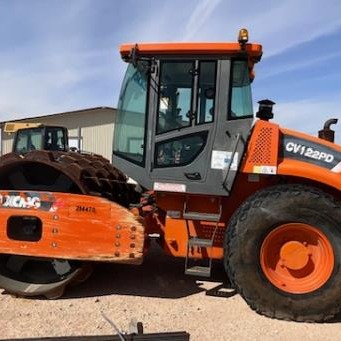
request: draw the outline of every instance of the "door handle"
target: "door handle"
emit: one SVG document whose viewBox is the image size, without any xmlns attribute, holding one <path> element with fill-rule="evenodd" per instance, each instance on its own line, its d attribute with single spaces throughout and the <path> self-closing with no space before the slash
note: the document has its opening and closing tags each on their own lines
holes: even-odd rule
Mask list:
<svg viewBox="0 0 341 341">
<path fill-rule="evenodd" d="M 198 172 L 195 172 L 191 173 L 184 173 L 187 179 L 188 178 L 190 180 L 201 180 L 201 174 Z"/>
</svg>

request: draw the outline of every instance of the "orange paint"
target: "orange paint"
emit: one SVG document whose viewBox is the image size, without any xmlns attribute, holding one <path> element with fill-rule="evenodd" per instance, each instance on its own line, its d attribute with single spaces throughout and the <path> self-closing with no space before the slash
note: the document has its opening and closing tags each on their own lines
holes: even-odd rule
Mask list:
<svg viewBox="0 0 341 341">
<path fill-rule="evenodd" d="M 260 263 L 262 271 L 266 278 L 275 286 L 283 291 L 294 294 L 303 294 L 312 292 L 323 286 L 329 279 L 333 271 L 335 262 L 334 257 L 333 248 L 327 236 L 318 228 L 307 224 L 299 223 L 289 223 L 281 225 L 270 232 L 265 238 L 262 244 L 260 254 Z"/>
<path fill-rule="evenodd" d="M 99 197 L 62 193 L 32 192 L 2 192 L 0 208 L 0 232 L 0 249 L 2 253 L 41 257 L 130 263 L 141 263 L 143 257 L 144 235 L 144 227 L 134 215 L 120 205 Z M 29 216 L 39 218 L 42 222 L 42 237 L 37 241 L 14 240 L 8 237 L 8 219 L 14 216 Z"/>
<path fill-rule="evenodd" d="M 159 56 L 180 56 L 184 57 L 189 56 L 196 58 L 201 55 L 238 57 L 247 58 L 248 60 L 250 79 L 254 79 L 254 64 L 258 62 L 262 55 L 262 46 L 259 44 L 247 44 L 242 48 L 239 43 L 227 43 L 223 42 L 209 43 L 197 43 L 150 43 L 128 44 L 124 44 L 120 46 L 120 53 L 122 58 L 125 59 L 129 57 L 133 48 L 137 48 L 138 56 L 152 57 Z"/>
<path fill-rule="evenodd" d="M 305 162 L 284 158 L 286 159 L 279 160 L 278 169 L 278 175 L 287 175 L 294 176 L 315 181 L 335 188 L 341 191 L 341 178 L 340 173 L 336 173 L 329 170 L 329 169 L 320 167 L 316 165 Z M 298 132 L 287 129 L 281 128 L 280 133 L 304 139 L 308 141 L 314 142 L 326 147 L 329 147 L 337 152 L 341 152 L 341 146 L 318 138 L 313 136 Z"/>
<path fill-rule="evenodd" d="M 329 169 L 308 162 L 287 158 L 281 156 L 280 148 L 284 148 L 281 144 L 280 139 L 282 135 L 288 135 L 295 138 L 299 138 L 323 146 L 331 148 L 337 152 L 341 152 L 341 146 L 335 144 L 318 138 L 313 136 L 282 128 L 276 124 L 267 121 L 257 120 L 253 128 L 242 165 L 240 171 L 244 173 L 262 174 L 262 167 L 272 167 L 274 170 L 273 176 L 278 175 L 305 180 L 327 185 L 341 191 L 341 178 L 340 173 L 333 172 Z"/>
<path fill-rule="evenodd" d="M 253 57 L 261 57 L 262 53 L 262 46 L 259 44 L 246 44 L 245 49 L 241 49 L 240 43 L 226 43 L 224 42 L 208 43 L 195 42 L 191 43 L 180 43 L 176 42 L 174 43 L 141 43 L 137 44 L 138 52 L 141 55 L 153 55 L 151 56 L 160 55 L 208 55 L 206 54 L 215 55 L 234 55 L 240 53 L 246 53 Z M 133 43 L 120 45 L 120 52 L 122 57 L 127 56 L 131 53 L 132 48 L 136 48 L 136 44 Z"/>
<path fill-rule="evenodd" d="M 192 212 L 219 213 L 219 208 L 220 198 L 211 196 L 189 195 L 174 193 L 161 193 L 156 193 L 156 198 L 157 206 L 167 213 L 163 221 L 164 247 L 165 252 L 176 257 L 186 257 L 187 251 L 187 244 L 189 236 L 207 239 L 212 239 L 216 226 L 215 222 L 185 220 L 182 215 L 186 201 L 187 205 L 186 210 Z M 226 227 L 226 221 L 224 215 L 218 225 L 214 238 L 213 248 L 197 247 L 193 247 L 190 251 L 190 257 L 201 259 L 211 257 L 214 259 L 223 259 L 223 243 Z M 171 215 L 176 213 L 179 217 L 171 217 Z"/>
<path fill-rule="evenodd" d="M 280 252 L 281 265 L 284 265 L 286 268 L 294 270 L 299 270 L 305 267 L 309 260 L 309 250 L 305 245 L 300 242 L 296 241 L 288 241 L 281 247 Z"/>
<path fill-rule="evenodd" d="M 261 173 L 260 167 L 277 167 L 278 163 L 279 135 L 279 126 L 275 124 L 271 123 L 267 121 L 258 120 L 254 125 L 250 139 L 248 143 L 244 161 L 241 167 L 241 172 L 250 173 L 254 173 L 258 174 Z"/>
</svg>

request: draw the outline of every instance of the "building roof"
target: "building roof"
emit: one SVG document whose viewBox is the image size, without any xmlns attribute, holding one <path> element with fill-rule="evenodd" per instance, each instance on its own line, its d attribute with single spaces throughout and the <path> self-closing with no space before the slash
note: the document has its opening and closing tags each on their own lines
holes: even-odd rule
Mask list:
<svg viewBox="0 0 341 341">
<path fill-rule="evenodd" d="M 0 125 L 2 125 L 7 122 L 19 122 L 21 121 L 35 119 L 49 117 L 60 115 L 76 114 L 79 113 L 92 111 L 101 110 L 116 110 L 116 109 L 112 107 L 103 106 L 101 107 L 97 107 L 80 109 L 76 110 L 63 112 L 51 114 L 42 115 L 36 116 L 28 117 L 17 119 L 13 119 L 0 122 Z"/>
</svg>

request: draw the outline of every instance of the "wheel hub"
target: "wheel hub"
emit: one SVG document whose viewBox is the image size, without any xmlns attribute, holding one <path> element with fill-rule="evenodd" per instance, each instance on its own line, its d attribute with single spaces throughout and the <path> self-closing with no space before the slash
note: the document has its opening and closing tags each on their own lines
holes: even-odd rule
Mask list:
<svg viewBox="0 0 341 341">
<path fill-rule="evenodd" d="M 304 268 L 307 264 L 309 260 L 309 256 L 310 254 L 308 248 L 302 243 L 298 241 L 289 241 L 282 246 L 280 250 L 280 255 L 281 265 L 289 269 L 294 270 L 299 270 Z"/>
</svg>

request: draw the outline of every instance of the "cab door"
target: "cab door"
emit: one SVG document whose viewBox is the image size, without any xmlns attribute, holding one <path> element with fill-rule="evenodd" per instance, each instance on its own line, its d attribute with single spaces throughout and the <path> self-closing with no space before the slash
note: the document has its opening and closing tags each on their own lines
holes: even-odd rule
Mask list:
<svg viewBox="0 0 341 341">
<path fill-rule="evenodd" d="M 151 114 L 148 129 L 149 141 L 155 141 L 146 146 L 150 151 L 150 157 L 148 161 L 150 165 L 149 177 L 153 182 L 153 189 L 158 190 L 228 195 L 227 189 L 231 188 L 245 145 L 252 122 L 252 102 L 250 97 L 251 110 L 247 108 L 247 115 L 243 114 L 231 117 L 230 82 L 231 60 L 160 60 L 158 67 L 159 71 L 156 78 L 150 82 L 155 96 L 151 96 L 150 107 L 155 114 Z"/>
<path fill-rule="evenodd" d="M 177 60 L 179 61 L 165 60 L 159 63 L 158 95 L 155 99 L 156 114 L 152 122 L 155 143 L 152 147 L 151 172 L 150 172 L 151 179 L 177 181 L 182 183 L 203 184 L 207 177 L 207 164 L 209 157 L 209 148 L 213 139 L 216 86 L 216 79 L 217 61 Z"/>
</svg>

